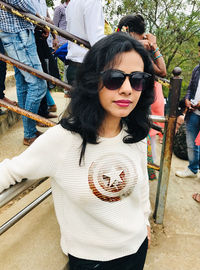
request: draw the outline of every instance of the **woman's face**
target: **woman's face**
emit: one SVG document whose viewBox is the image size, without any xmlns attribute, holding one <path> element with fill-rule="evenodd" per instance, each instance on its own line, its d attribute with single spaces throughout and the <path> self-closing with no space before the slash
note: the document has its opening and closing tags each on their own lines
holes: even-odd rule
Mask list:
<svg viewBox="0 0 200 270">
<path fill-rule="evenodd" d="M 123 116 L 124 117 L 128 116 L 135 107 L 136 106 L 141 95 L 141 91 L 137 91 L 131 87 L 130 81 L 127 75 L 124 81 L 121 86 L 115 90 L 111 90 L 107 88 L 103 85 L 99 92 L 99 97 L 100 103 L 106 113 L 106 118 L 112 120 L 116 119 L 120 120 Z M 112 68 L 112 69 L 121 71 L 127 74 L 137 71 L 144 72 L 144 64 L 142 59 L 140 55 L 136 51 L 132 50 L 132 51 L 123 53 L 119 55 L 119 61 L 114 61 L 116 62 Z"/>
</svg>

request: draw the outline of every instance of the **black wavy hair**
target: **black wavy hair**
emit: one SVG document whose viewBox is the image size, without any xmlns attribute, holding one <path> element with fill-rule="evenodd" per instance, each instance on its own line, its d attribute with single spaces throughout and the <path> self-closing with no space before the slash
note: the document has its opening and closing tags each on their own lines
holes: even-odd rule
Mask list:
<svg viewBox="0 0 200 270">
<path fill-rule="evenodd" d="M 79 163 L 80 164 L 85 152 L 86 145 L 87 143 L 96 144 L 98 143 L 98 132 L 105 116 L 105 112 L 99 101 L 99 85 L 101 81 L 101 71 L 113 67 L 116 61 L 120 62 L 120 54 L 134 50 L 142 57 L 144 64 L 144 72 L 152 74 L 141 94 L 139 101 L 133 111 L 126 117 L 121 119 L 121 124 L 125 126 L 126 130 L 129 135 L 122 139 L 124 143 L 132 143 L 140 141 L 147 136 L 150 127 L 149 114 L 149 109 L 154 100 L 154 72 L 151 60 L 148 53 L 140 43 L 126 33 L 118 32 L 104 38 L 97 42 L 87 53 L 78 71 L 76 80 L 72 90 L 70 103 L 64 115 L 60 122 L 63 128 L 79 134 L 83 140 Z"/>
<path fill-rule="evenodd" d="M 121 30 L 123 26 L 128 26 L 129 30 L 129 32 L 134 32 L 138 34 L 143 34 L 145 32 L 146 26 L 144 19 L 141 15 L 137 14 L 136 15 L 132 14 L 122 17 L 121 20 L 119 22 L 118 27 L 121 32 Z"/>
</svg>

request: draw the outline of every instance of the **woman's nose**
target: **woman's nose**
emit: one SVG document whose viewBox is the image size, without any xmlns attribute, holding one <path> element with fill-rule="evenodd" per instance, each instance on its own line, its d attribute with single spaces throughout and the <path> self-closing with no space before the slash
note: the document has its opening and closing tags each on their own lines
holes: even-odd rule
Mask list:
<svg viewBox="0 0 200 270">
<path fill-rule="evenodd" d="M 127 75 L 125 80 L 119 89 L 119 93 L 122 94 L 129 95 L 131 94 L 133 89 L 132 89 L 129 78 Z"/>
</svg>

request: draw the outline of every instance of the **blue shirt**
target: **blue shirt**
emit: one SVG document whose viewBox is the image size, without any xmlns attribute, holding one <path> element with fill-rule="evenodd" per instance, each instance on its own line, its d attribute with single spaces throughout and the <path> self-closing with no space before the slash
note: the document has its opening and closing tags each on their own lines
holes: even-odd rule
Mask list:
<svg viewBox="0 0 200 270">
<path fill-rule="evenodd" d="M 29 22 L 19 17 L 1 9 L 0 10 L 0 31 L 11 33 L 16 33 L 22 31 L 26 29 L 34 29 L 34 26 Z M 20 10 L 31 13 L 35 15 L 36 13 L 36 11 L 32 3 L 32 0 L 4 0 L 4 2 L 10 4 L 14 7 Z"/>
</svg>

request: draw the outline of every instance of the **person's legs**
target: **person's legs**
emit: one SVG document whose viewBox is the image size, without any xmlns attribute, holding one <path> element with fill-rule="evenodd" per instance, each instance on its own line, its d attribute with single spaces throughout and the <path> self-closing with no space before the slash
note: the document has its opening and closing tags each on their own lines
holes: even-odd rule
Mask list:
<svg viewBox="0 0 200 270">
<path fill-rule="evenodd" d="M 69 85 L 73 85 L 73 83 L 75 80 L 78 67 L 78 66 L 71 64 L 70 63 L 67 69 L 67 80 Z"/>
<path fill-rule="evenodd" d="M 49 90 L 50 89 L 47 89 L 47 93 L 46 96 L 48 108 L 48 112 L 56 112 L 57 111 L 57 107 L 53 98 Z"/>
<path fill-rule="evenodd" d="M 2 61 L 0 61 L 0 99 L 2 99 L 6 96 L 4 94 L 5 86 L 6 70 L 6 63 Z M 0 53 L 4 54 L 5 53 L 3 45 L 1 39 L 0 41 Z"/>
<path fill-rule="evenodd" d="M 44 72 L 58 78 L 59 77 L 60 78 L 58 69 L 56 65 L 50 49 L 47 43 L 47 40 L 42 38 L 41 34 L 36 29 L 34 34 L 36 42 L 37 52 L 42 66 L 43 72 Z M 57 115 L 49 114 L 48 106 L 53 106 L 48 104 L 50 98 L 50 102 L 53 102 L 55 106 L 56 109 L 56 107 L 55 103 L 49 92 L 50 86 L 53 88 L 54 86 L 52 83 L 48 82 L 47 83 L 47 92 L 45 96 L 41 101 L 40 106 L 38 112 L 39 115 L 43 117 L 50 118 L 53 116 L 53 117 L 57 117 Z M 50 73 L 50 68 L 57 71 L 55 71 L 56 77 L 55 75 Z M 50 59 L 52 60 L 51 63 L 51 67 L 50 64 Z M 57 110 L 53 110 L 51 110 L 55 112 Z"/>
<path fill-rule="evenodd" d="M 156 135 L 154 135 L 150 137 L 151 139 L 151 147 L 152 153 L 153 163 L 156 163 Z"/>
<path fill-rule="evenodd" d="M 18 33 L 11 34 L 3 32 L 0 32 L 0 37 L 4 45 L 5 50 L 9 56 L 17 60 L 38 70 L 42 71 L 42 67 L 37 54 L 34 36 L 32 30 L 25 30 Z M 18 70 L 16 77 L 17 92 L 19 104 L 23 108 L 37 114 L 41 99 L 45 96 L 47 89 L 46 81 L 40 79 L 33 75 L 22 70 Z M 34 138 L 37 131 L 35 121 L 25 117 L 23 118 L 24 132 L 24 138 Z"/>
<path fill-rule="evenodd" d="M 48 88 L 46 95 L 47 101 L 47 105 L 50 106 L 56 105 L 55 104 L 55 103 L 53 99 L 49 90 Z"/>
<path fill-rule="evenodd" d="M 192 172 L 196 174 L 198 172 L 199 166 L 200 148 L 200 147 L 195 144 L 195 140 L 200 129 L 200 116 L 196 115 L 195 113 L 191 113 L 190 117 L 186 122 L 186 138 L 188 155 L 189 165 L 188 167 Z"/>
</svg>

